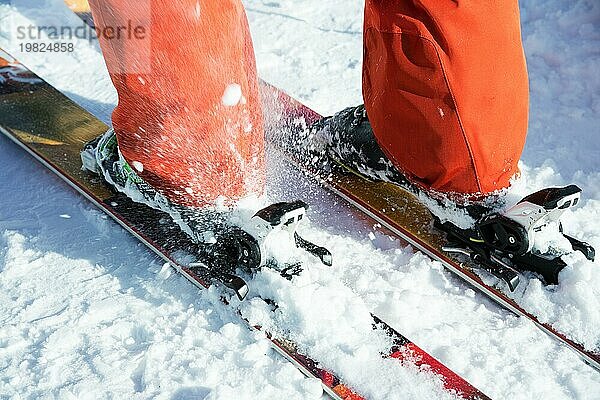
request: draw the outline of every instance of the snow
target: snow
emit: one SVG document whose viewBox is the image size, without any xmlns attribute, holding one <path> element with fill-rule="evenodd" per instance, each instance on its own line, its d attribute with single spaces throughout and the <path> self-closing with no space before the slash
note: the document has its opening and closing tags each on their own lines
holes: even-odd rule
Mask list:
<svg viewBox="0 0 600 400">
<path fill-rule="evenodd" d="M 240 323 L 214 301 L 197 295 L 197 290 L 177 275 L 162 276 L 158 273 L 161 266 L 125 232 L 109 224 L 102 233 L 104 244 L 93 240 L 99 232 L 88 228 L 82 230 L 82 241 L 96 242 L 99 247 L 87 245 L 85 260 L 75 245 L 58 253 L 40 249 L 51 245 L 46 238 L 33 243 L 19 233 L 6 233 L 3 237 L 2 302 L 3 323 L 0 332 L 2 376 L 0 392 L 8 398 L 32 397 L 37 398 L 126 398 L 136 395 L 144 397 L 199 398 L 239 398 L 244 399 L 289 397 L 297 399 L 318 398 L 297 371 L 283 360 L 269 357 L 269 345 L 265 338 L 241 328 Z M 124 241 L 138 262 L 120 265 L 115 239 Z M 92 253 L 108 255 L 108 259 L 100 260 Z M 90 210 L 83 210 L 89 214 L 98 214 Z M 98 219 L 98 215 L 90 215 L 91 219 Z"/>
<path fill-rule="evenodd" d="M 235 315 L 218 301 L 218 291 L 198 291 L 156 258 L 153 254 L 3 137 L 0 141 L 0 336 L 0 398 L 133 398 L 320 398 L 321 388 L 271 351 L 262 334 L 246 330 Z M 287 306 L 270 315 L 264 302 L 253 299 L 241 305 L 244 316 L 293 337 L 307 353 L 319 359 L 372 399 L 415 398 L 440 398 L 440 383 L 430 376 L 374 356 L 388 345 L 385 338 L 369 329 L 367 314 L 370 310 L 493 398 L 600 399 L 600 375 L 528 322 L 501 309 L 426 257 L 391 237 L 388 232 L 284 166 L 278 158 L 269 157 L 269 186 L 273 199 L 301 198 L 311 203 L 310 220 L 301 233 L 314 242 L 327 245 L 334 255 L 333 270 L 320 268 L 317 260 L 309 260 L 310 271 L 291 284 L 271 271 L 263 271 L 253 280 L 250 293 L 268 295 Z M 549 0 L 522 2 L 523 33 L 531 80 L 531 115 L 528 142 L 520 167 L 522 175 L 508 194 L 513 203 L 532 191 L 548 186 L 575 183 L 584 188 L 581 205 L 563 216 L 564 229 L 600 248 L 600 149 L 599 2 Z M 279 0 L 270 2 L 246 0 L 260 75 L 325 115 L 360 102 L 362 1 Z M 514 295 L 519 302 L 590 348 L 600 349 L 600 271 L 597 264 L 572 254 L 557 287 L 545 287 L 534 277 Z M 0 45 L 106 123 L 117 100 L 96 42 L 74 38 L 75 53 L 19 54 L 15 38 L 0 36 Z M 0 19 L 19 25 L 80 25 L 60 0 L 46 0 L 29 9 L 17 0 L 10 5 L 0 4 Z"/>
<path fill-rule="evenodd" d="M 144 168 L 144 164 L 138 161 L 133 161 L 132 164 L 136 171 L 141 172 L 139 173 L 143 172 Z"/>
<path fill-rule="evenodd" d="M 222 97 L 222 104 L 226 106 L 235 106 L 241 101 L 242 97 L 242 92 L 240 84 L 229 84 L 226 88 Z"/>
</svg>

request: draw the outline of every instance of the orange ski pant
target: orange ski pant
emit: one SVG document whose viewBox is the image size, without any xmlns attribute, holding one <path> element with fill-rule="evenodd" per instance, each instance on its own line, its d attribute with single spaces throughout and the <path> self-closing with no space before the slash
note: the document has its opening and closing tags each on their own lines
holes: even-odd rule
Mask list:
<svg viewBox="0 0 600 400">
<path fill-rule="evenodd" d="M 366 0 L 364 34 L 363 89 L 366 110 L 379 145 L 397 168 L 414 182 L 427 189 L 460 194 L 485 194 L 507 187 L 511 178 L 518 172 L 518 163 L 525 142 L 528 116 L 528 79 L 522 45 L 518 0 Z"/>
<path fill-rule="evenodd" d="M 247 195 L 264 193 L 264 134 L 254 54 L 244 10 L 240 0 L 90 0 L 90 6 L 109 73 L 118 94 L 118 104 L 112 115 L 112 121 L 122 155 L 143 179 L 176 204 L 200 207 L 222 198 L 230 203 Z"/>
<path fill-rule="evenodd" d="M 528 105 L 528 81 L 521 40 L 518 0 L 471 1 L 443 0 L 366 0 L 364 33 L 363 96 L 376 139 L 395 166 L 414 182 L 427 190 L 463 194 L 485 194 L 508 186 L 510 178 L 515 174 L 526 136 Z M 91 0 L 90 4 L 108 69 L 120 99 L 112 118 L 122 154 L 144 179 L 174 202 L 201 207 L 221 197 L 230 202 L 264 191 L 264 137 L 255 61 L 245 13 L 239 0 L 147 0 L 139 3 L 123 0 Z M 144 27 L 146 42 L 130 36 L 115 41 L 116 27 Z"/>
</svg>

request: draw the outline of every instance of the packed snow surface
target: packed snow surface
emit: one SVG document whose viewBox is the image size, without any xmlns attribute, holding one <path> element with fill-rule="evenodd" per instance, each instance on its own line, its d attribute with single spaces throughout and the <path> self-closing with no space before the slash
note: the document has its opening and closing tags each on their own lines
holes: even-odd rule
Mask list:
<svg viewBox="0 0 600 400">
<path fill-rule="evenodd" d="M 318 382 L 303 377 L 294 367 L 274 354 L 263 335 L 244 328 L 238 317 L 219 302 L 217 290 L 199 292 L 128 234 L 2 136 L 0 141 L 0 398 L 101 398 L 240 399 L 271 398 L 309 399 L 323 396 Z M 244 316 L 296 340 L 304 351 L 322 362 L 371 399 L 418 399 L 447 397 L 434 377 L 376 356 L 388 344 L 386 338 L 369 329 L 368 314 L 370 310 L 495 399 L 600 399 L 600 375 L 524 319 L 516 317 L 487 300 L 425 256 L 405 246 L 367 218 L 360 216 L 271 156 L 269 185 L 273 199 L 301 198 L 311 203 L 310 222 L 302 230 L 303 235 L 332 249 L 335 267 L 323 270 L 315 260 L 309 260 L 310 272 L 290 283 L 271 271 L 263 271 L 253 280 L 251 297 L 260 293 L 286 305 L 272 315 L 265 303 L 255 298 L 240 306 Z M 584 188 L 582 205 L 564 215 L 565 230 L 600 248 L 600 74 L 600 4 L 596 1 L 547 0 L 522 2 L 523 35 L 531 80 L 531 115 L 528 142 L 520 167 L 523 174 L 510 191 L 512 202 L 542 187 L 575 183 Z M 246 5 L 254 41 L 260 75 L 325 115 L 361 102 L 362 1 L 279 0 L 271 1 L 247 0 Z M 513 296 L 541 318 L 593 349 L 600 350 L 600 267 L 579 255 L 571 255 L 556 287 L 545 287 L 534 277 Z M 0 31 L 0 45 L 106 123 L 117 100 L 95 41 L 73 39 L 75 53 L 20 53 L 17 39 Z M 59 0 L 15 1 L 0 5 L 0 20 L 11 26 L 44 25 L 77 26 L 81 23 Z M 224 87 L 223 104 L 239 100 L 240 92 Z"/>
</svg>

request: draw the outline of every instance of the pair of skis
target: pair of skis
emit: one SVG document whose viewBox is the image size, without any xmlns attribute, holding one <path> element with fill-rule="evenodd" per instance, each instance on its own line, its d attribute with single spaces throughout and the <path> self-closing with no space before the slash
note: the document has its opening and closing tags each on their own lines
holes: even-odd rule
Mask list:
<svg viewBox="0 0 600 400">
<path fill-rule="evenodd" d="M 197 263 L 183 263 L 177 255 L 182 252 L 193 253 L 197 245 L 174 224 L 161 222 L 171 220 L 164 213 L 139 203 L 135 203 L 122 194 L 116 194 L 98 177 L 82 169 L 80 153 L 86 143 L 104 133 L 108 127 L 13 59 L 7 59 L 0 71 L 0 131 L 106 213 L 199 288 L 206 288 L 214 282 L 221 282 L 235 289 L 241 298 L 245 293 L 245 283 L 240 282 L 235 275 L 222 276 L 209 266 L 211 259 L 199 259 Z M 393 339 L 394 344 L 384 356 L 394 358 L 423 367 L 425 374 L 433 374 L 439 377 L 447 390 L 465 399 L 489 399 L 485 395 L 377 317 L 373 315 L 373 329 L 382 330 Z M 285 338 L 266 332 L 275 350 L 308 376 L 320 379 L 326 392 L 334 399 L 362 399 L 360 395 L 356 393 L 335 374 L 322 368 L 318 362 L 299 352 L 296 345 Z M 268 223 L 280 221 L 303 206 L 286 203 L 286 205 L 264 210 L 258 216 Z M 323 250 L 297 236 L 297 244 L 316 255 L 325 263 L 331 261 Z M 240 315 L 240 320 L 245 322 L 250 329 L 262 329 L 249 323 Z"/>
<path fill-rule="evenodd" d="M 532 256 L 530 249 L 531 235 L 544 219 L 558 220 L 560 213 L 578 202 L 580 189 L 572 186 L 541 191 L 524 199 L 505 216 L 493 215 L 476 230 L 462 230 L 451 224 L 441 224 L 415 197 L 409 190 L 387 182 L 374 182 L 355 174 L 345 174 L 342 168 L 325 171 L 311 168 L 296 150 L 296 139 L 310 123 L 318 120 L 321 116 L 269 84 L 261 82 L 263 105 L 269 115 L 279 114 L 280 118 L 269 118 L 266 125 L 271 137 L 271 141 L 277 143 L 282 156 L 304 172 L 355 207 L 433 259 L 441 262 L 447 269 L 514 314 L 530 319 L 545 333 L 572 349 L 588 364 L 600 370 L 600 353 L 587 349 L 581 344 L 547 324 L 540 322 L 536 316 L 522 307 L 508 295 L 519 284 L 522 270 L 536 271 L 548 284 L 558 284 L 558 274 L 566 265 L 561 259 Z M 566 235 L 574 250 L 582 252 L 591 261 L 594 257 L 594 249 L 586 243 Z M 486 284 L 482 278 L 485 273 L 490 273 L 505 283 L 496 287 Z M 521 215 L 538 215 L 535 219 L 514 224 Z M 93 24 L 90 13 L 77 14 L 88 24 Z M 234 279 L 229 286 L 239 291 L 242 283 Z M 467 398 L 481 396 L 469 390 L 462 390 Z M 300 355 L 304 365 L 316 365 Z M 441 371 L 448 383 L 447 372 Z"/>
<path fill-rule="evenodd" d="M 584 362 L 600 371 L 600 351 L 585 348 L 582 344 L 548 324 L 540 321 L 537 316 L 518 304 L 509 294 L 519 285 L 523 271 L 533 271 L 542 277 L 546 284 L 558 284 L 558 273 L 567 265 L 558 257 L 547 257 L 533 254 L 531 246 L 535 232 L 546 222 L 558 222 L 562 234 L 562 226 L 558 220 L 563 211 L 578 204 L 581 189 L 573 185 L 563 188 L 546 189 L 528 196 L 503 215 L 491 215 L 475 230 L 464 230 L 450 224 L 441 224 L 410 190 L 387 182 L 373 182 L 357 174 L 346 174 L 343 169 L 324 170 L 312 167 L 297 148 L 299 137 L 305 136 L 305 128 L 322 117 L 276 87 L 261 80 L 261 94 L 265 114 L 270 116 L 265 122 L 265 127 L 270 137 L 270 143 L 276 144 L 282 156 L 304 173 L 312 177 L 325 187 L 433 259 L 440 262 L 451 272 L 503 307 L 517 315 L 529 319 L 546 334 L 562 343 L 578 354 Z M 575 251 L 580 251 L 588 260 L 594 260 L 595 252 L 590 245 L 568 235 L 564 235 Z M 93 20 L 89 7 L 84 10 L 77 10 L 76 14 L 93 29 Z M 482 272 L 492 274 L 505 285 L 490 286 L 484 282 Z"/>
</svg>

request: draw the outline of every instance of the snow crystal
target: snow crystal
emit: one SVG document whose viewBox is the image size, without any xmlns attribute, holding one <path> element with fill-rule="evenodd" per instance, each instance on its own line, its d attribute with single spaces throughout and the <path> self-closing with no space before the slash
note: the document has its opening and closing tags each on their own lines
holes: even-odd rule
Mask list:
<svg viewBox="0 0 600 400">
<path fill-rule="evenodd" d="M 198 1 L 195 6 L 194 10 L 194 14 L 197 19 L 199 19 L 201 14 L 201 6 L 199 1 Z"/>
<path fill-rule="evenodd" d="M 143 164 L 141 162 L 137 161 L 133 161 L 132 164 L 132 165 L 139 173 L 143 172 L 144 168 Z"/>
<path fill-rule="evenodd" d="M 164 263 L 162 267 L 157 274 L 160 279 L 164 280 L 170 277 L 172 273 L 173 270 L 170 264 L 168 263 Z"/>
<path fill-rule="evenodd" d="M 222 104 L 226 106 L 233 106 L 237 105 L 240 101 L 242 97 L 242 91 L 240 85 L 235 83 L 227 86 L 222 97 Z"/>
</svg>

